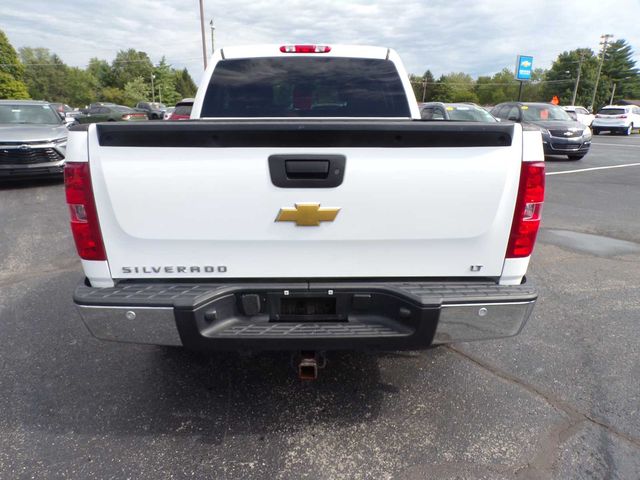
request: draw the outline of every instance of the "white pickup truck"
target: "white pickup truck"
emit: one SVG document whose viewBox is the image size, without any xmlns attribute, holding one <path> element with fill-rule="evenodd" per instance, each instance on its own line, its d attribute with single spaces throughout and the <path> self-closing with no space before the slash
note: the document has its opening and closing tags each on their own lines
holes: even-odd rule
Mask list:
<svg viewBox="0 0 640 480">
<path fill-rule="evenodd" d="M 536 289 L 525 277 L 539 225 L 544 192 L 544 156 L 539 132 L 524 132 L 519 124 L 422 121 L 408 77 L 395 51 L 386 48 L 327 45 L 280 45 L 228 48 L 215 52 L 195 99 L 191 121 L 89 124 L 70 131 L 65 178 L 73 234 L 87 279 L 76 288 L 73 298 L 91 334 L 101 339 L 188 347 L 209 350 L 272 350 L 321 351 L 337 349 L 421 349 L 435 344 L 513 336 L 522 329 L 537 299 Z"/>
</svg>

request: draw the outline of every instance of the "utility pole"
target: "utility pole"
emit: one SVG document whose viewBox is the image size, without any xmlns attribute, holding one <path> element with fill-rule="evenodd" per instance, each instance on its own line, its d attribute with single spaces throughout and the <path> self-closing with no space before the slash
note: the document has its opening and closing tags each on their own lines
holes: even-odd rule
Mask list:
<svg viewBox="0 0 640 480">
<path fill-rule="evenodd" d="M 215 31 L 213 19 L 210 20 L 211 38 L 211 44 L 212 56 L 214 52 L 215 51 L 214 42 L 214 31 Z"/>
<path fill-rule="evenodd" d="M 615 92 L 617 87 L 617 83 L 619 83 L 625 80 L 632 78 L 633 77 L 622 77 L 624 78 L 616 79 L 612 79 L 613 83 L 611 95 L 609 105 L 613 105 L 613 103 Z"/>
<path fill-rule="evenodd" d="M 610 99 L 609 105 L 613 105 L 613 100 L 617 84 L 617 83 L 614 82 L 613 84 L 612 91 Z"/>
<path fill-rule="evenodd" d="M 423 88 L 422 97 L 422 101 L 424 104 L 426 97 L 426 93 L 427 83 L 426 79 L 423 79 Z"/>
<path fill-rule="evenodd" d="M 203 0 L 199 0 L 200 16 L 201 35 L 204 68 L 206 71 L 207 65 L 207 53 L 205 37 L 204 16 L 204 11 Z"/>
<path fill-rule="evenodd" d="M 581 75 L 581 68 L 583 61 L 584 57 L 584 53 L 580 53 L 580 58 L 578 64 L 578 68 L 577 77 L 572 97 L 571 104 L 571 105 L 575 105 L 576 98 Z"/>
<path fill-rule="evenodd" d="M 155 102 L 155 93 L 154 84 L 155 74 L 151 74 L 151 79 L 152 97 L 152 102 Z"/>
<path fill-rule="evenodd" d="M 602 47 L 602 53 L 600 62 L 596 77 L 594 89 L 592 97 L 591 104 L 589 108 L 592 112 L 595 102 L 596 94 L 603 63 L 605 58 L 607 46 L 608 46 L 609 39 L 613 38 L 613 35 L 609 34 L 605 34 L 600 37 L 602 39 L 601 43 Z"/>
</svg>

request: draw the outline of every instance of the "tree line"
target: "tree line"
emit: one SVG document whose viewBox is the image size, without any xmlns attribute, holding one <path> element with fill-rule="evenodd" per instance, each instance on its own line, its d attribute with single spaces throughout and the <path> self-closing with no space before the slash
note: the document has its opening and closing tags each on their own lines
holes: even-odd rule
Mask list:
<svg viewBox="0 0 640 480">
<path fill-rule="evenodd" d="M 34 99 L 65 103 L 75 107 L 82 107 L 97 101 L 111 102 L 124 105 L 133 105 L 141 101 L 149 101 L 153 99 L 172 105 L 183 98 L 195 96 L 197 88 L 187 69 L 174 69 L 166 61 L 164 56 L 155 66 L 147 53 L 133 49 L 119 51 L 112 63 L 93 57 L 86 68 L 73 67 L 66 65 L 60 57 L 46 48 L 22 47 L 17 53 L 6 36 L 0 29 L 0 99 Z"/>
<path fill-rule="evenodd" d="M 580 79 L 576 93 L 575 104 L 586 106 L 591 105 L 601 55 L 588 48 L 579 48 L 574 50 L 564 52 L 559 55 L 548 70 L 536 69 L 532 72 L 532 80 L 523 84 L 522 100 L 549 102 L 556 95 L 561 105 L 567 105 L 571 103 L 580 68 Z M 492 76 L 481 76 L 475 79 L 463 72 L 456 72 L 442 75 L 436 80 L 431 71 L 427 70 L 422 76 L 410 75 L 417 101 L 472 102 L 484 105 L 492 105 L 518 99 L 519 82 L 514 78 L 514 69 L 505 68 Z M 640 99 L 640 73 L 633 58 L 633 49 L 625 40 L 621 39 L 611 43 L 606 50 L 596 94 L 594 105 L 596 109 L 609 103 L 615 85 L 614 101 L 624 99 Z"/>
<path fill-rule="evenodd" d="M 186 68 L 181 70 L 172 68 L 163 58 L 154 66 L 147 53 L 132 49 L 119 51 L 112 63 L 93 57 L 86 68 L 67 66 L 59 56 L 45 48 L 23 47 L 17 53 L 4 33 L 0 30 L 0 98 L 30 98 L 61 102 L 74 106 L 83 106 L 96 101 L 107 101 L 127 105 L 155 98 L 171 105 L 182 98 L 194 96 L 197 88 Z M 580 75 L 575 104 L 590 106 L 601 55 L 586 47 L 560 53 L 549 70 L 534 69 L 531 82 L 524 82 L 522 96 L 523 101 L 549 101 L 556 95 L 562 104 L 569 104 L 572 100 L 579 69 Z M 429 69 L 421 76 L 411 74 L 410 78 L 418 101 L 473 102 L 488 106 L 518 99 L 519 82 L 514 78 L 512 69 L 506 68 L 491 76 L 481 76 L 475 79 L 462 71 L 441 75 L 437 80 Z M 596 108 L 608 104 L 615 84 L 614 102 L 621 99 L 640 99 L 640 74 L 633 57 L 633 49 L 624 39 L 610 43 L 603 61 L 594 104 Z"/>
</svg>

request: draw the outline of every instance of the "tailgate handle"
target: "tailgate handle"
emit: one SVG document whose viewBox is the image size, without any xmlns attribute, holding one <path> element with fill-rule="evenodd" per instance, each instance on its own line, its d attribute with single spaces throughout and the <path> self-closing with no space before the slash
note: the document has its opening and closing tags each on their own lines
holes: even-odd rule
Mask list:
<svg viewBox="0 0 640 480">
<path fill-rule="evenodd" d="M 300 179 L 326 179 L 329 173 L 329 168 L 330 164 L 329 160 L 285 160 L 285 171 L 288 178 L 293 179 L 299 178 Z"/>
<path fill-rule="evenodd" d="M 333 188 L 339 186 L 343 181 L 346 162 L 346 157 L 342 155 L 317 155 L 302 154 L 298 155 L 271 155 L 268 159 L 270 175 L 273 184 L 278 187 L 285 188 Z"/>
</svg>

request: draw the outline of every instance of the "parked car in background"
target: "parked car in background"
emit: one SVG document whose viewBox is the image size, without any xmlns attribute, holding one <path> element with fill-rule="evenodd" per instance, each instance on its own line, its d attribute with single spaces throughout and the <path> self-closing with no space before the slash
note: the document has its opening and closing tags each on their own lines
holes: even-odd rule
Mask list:
<svg viewBox="0 0 640 480">
<path fill-rule="evenodd" d="M 560 107 L 549 103 L 519 102 L 509 102 L 496 105 L 490 113 L 498 118 L 523 124 L 523 128 L 539 130 L 542 135 L 544 155 L 567 155 L 570 160 L 579 160 L 587 154 L 591 145 L 592 135 L 590 129 L 581 123 L 572 119 L 567 112 Z"/>
<path fill-rule="evenodd" d="M 424 120 L 444 120 L 463 121 L 486 122 L 497 122 L 496 118 L 484 109 L 472 103 L 453 103 L 429 102 L 420 105 L 421 118 Z"/>
<path fill-rule="evenodd" d="M 193 106 L 194 100 L 193 98 L 186 98 L 176 104 L 175 109 L 170 118 L 170 120 L 190 120 L 191 111 Z"/>
<path fill-rule="evenodd" d="M 594 135 L 598 135 L 601 131 L 608 131 L 612 133 L 621 133 L 626 135 L 630 135 L 634 129 L 640 129 L 640 107 L 631 105 L 623 105 L 621 106 L 607 106 L 599 110 L 595 117 L 592 126 Z"/>
<path fill-rule="evenodd" d="M 80 114 L 81 112 L 72 108 L 68 105 L 63 103 L 53 102 L 52 101 L 51 106 L 63 117 L 74 117 Z"/>
<path fill-rule="evenodd" d="M 175 109 L 175 106 L 169 106 L 171 107 L 167 107 L 166 111 L 165 111 L 163 116 L 163 120 L 169 120 L 171 116 L 171 115 Z"/>
<path fill-rule="evenodd" d="M 0 100 L 0 180 L 15 179 L 36 176 L 62 175 L 65 161 L 68 131 L 61 117 L 53 106 L 47 102 L 26 100 Z"/>
<path fill-rule="evenodd" d="M 87 110 L 85 114 L 76 117 L 77 123 L 92 123 L 112 121 L 146 121 L 147 117 L 146 113 L 137 111 L 129 107 L 113 104 L 106 106 L 95 106 Z"/>
<path fill-rule="evenodd" d="M 162 119 L 167 108 L 164 104 L 157 102 L 138 102 L 135 107 L 138 111 L 142 111 L 146 113 L 149 120 L 153 120 Z"/>
<path fill-rule="evenodd" d="M 83 110 L 88 110 L 95 107 L 106 106 L 114 106 L 118 105 L 112 102 L 94 102 L 96 103 L 91 103 L 88 108 L 87 108 Z"/>
<path fill-rule="evenodd" d="M 55 109 L 62 119 L 64 123 L 68 126 L 73 125 L 77 123 L 76 118 L 82 113 L 78 110 L 75 110 L 67 104 L 54 102 L 49 104 Z"/>
<path fill-rule="evenodd" d="M 591 113 L 584 107 L 580 106 L 575 106 L 572 105 L 568 106 L 564 106 L 562 107 L 569 115 L 572 119 L 578 121 L 584 125 L 590 127 L 595 117 L 596 116 Z"/>
</svg>

